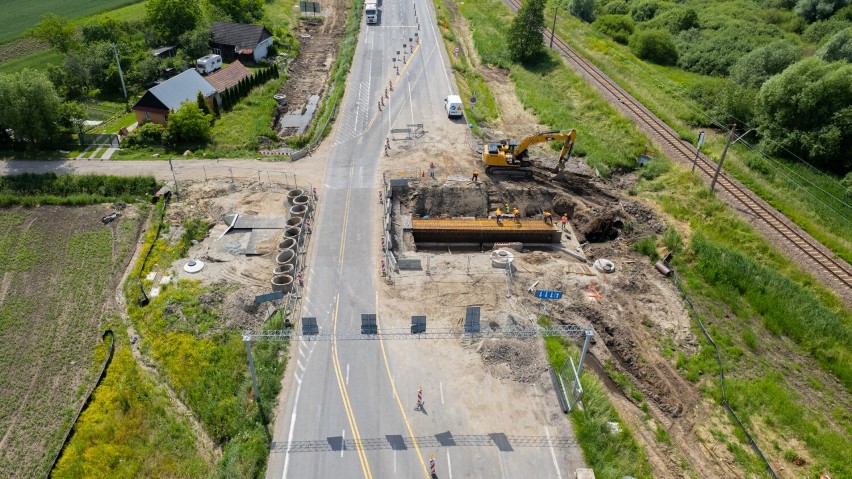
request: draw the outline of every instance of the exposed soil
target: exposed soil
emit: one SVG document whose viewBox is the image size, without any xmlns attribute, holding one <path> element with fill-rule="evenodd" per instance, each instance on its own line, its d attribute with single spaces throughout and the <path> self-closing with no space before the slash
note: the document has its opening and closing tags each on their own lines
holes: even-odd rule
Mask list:
<svg viewBox="0 0 852 479">
<path fill-rule="evenodd" d="M 302 20 L 295 33 L 300 45 L 299 55 L 291 61 L 288 67 L 288 79 L 278 92 L 287 96 L 287 105 L 277 107 L 272 117 L 272 128 L 278 130 L 280 116 L 289 112 L 304 111 L 311 95 L 323 96 L 344 34 L 348 2 L 341 0 L 332 0 L 322 3 L 322 11 L 318 18 L 320 22 Z M 285 128 L 278 132 L 280 138 L 291 136 L 295 133 L 295 128 Z"/>
</svg>

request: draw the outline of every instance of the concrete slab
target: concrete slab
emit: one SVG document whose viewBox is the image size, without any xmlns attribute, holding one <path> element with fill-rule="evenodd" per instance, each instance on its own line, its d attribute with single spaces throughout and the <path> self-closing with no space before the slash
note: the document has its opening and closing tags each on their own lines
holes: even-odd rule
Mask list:
<svg viewBox="0 0 852 479">
<path fill-rule="evenodd" d="M 237 219 L 232 229 L 284 229 L 286 226 L 286 218 L 282 216 L 280 217 L 267 217 L 244 215 L 240 215 Z"/>
</svg>

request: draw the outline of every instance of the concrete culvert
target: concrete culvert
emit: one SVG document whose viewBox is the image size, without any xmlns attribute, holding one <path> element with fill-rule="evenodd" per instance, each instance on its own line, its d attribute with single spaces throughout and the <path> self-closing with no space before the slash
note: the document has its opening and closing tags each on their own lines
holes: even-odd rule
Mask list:
<svg viewBox="0 0 852 479">
<path fill-rule="evenodd" d="M 286 226 L 289 227 L 301 227 L 303 222 L 303 218 L 299 217 L 293 217 L 286 220 Z"/>
<path fill-rule="evenodd" d="M 594 264 L 595 268 L 602 272 L 607 273 L 611 273 L 615 271 L 615 266 L 613 262 L 607 259 L 602 258 L 595 261 Z"/>
<path fill-rule="evenodd" d="M 297 250 L 298 246 L 295 238 L 285 237 L 282 242 L 280 242 L 278 246 L 278 250 L 281 251 L 289 249 Z"/>
<path fill-rule="evenodd" d="M 286 264 L 292 264 L 295 262 L 297 255 L 295 251 L 291 249 L 287 249 L 282 251 L 278 254 L 276 258 L 276 262 L 279 266 Z"/>
<path fill-rule="evenodd" d="M 280 291 L 285 293 L 289 293 L 292 289 L 293 283 L 293 277 L 289 275 L 279 275 L 273 277 L 271 281 L 272 289 L 274 291 Z"/>
<path fill-rule="evenodd" d="M 274 276 L 283 275 L 292 275 L 295 268 L 293 264 L 285 264 L 275 268 L 273 272 Z"/>
<path fill-rule="evenodd" d="M 295 206 L 304 205 L 307 209 L 308 212 L 310 209 L 310 204 L 309 197 L 306 195 L 302 195 L 297 197 L 296 197 L 293 202 L 294 207 Z"/>
<path fill-rule="evenodd" d="M 293 205 L 289 211 L 291 219 L 296 217 L 303 218 L 307 212 L 307 205 Z"/>
<path fill-rule="evenodd" d="M 304 196 L 304 191 L 301 189 L 297 188 L 289 191 L 287 195 L 287 202 L 288 206 L 292 206 L 296 203 L 294 203 L 294 199 L 300 196 Z"/>
<path fill-rule="evenodd" d="M 294 242 L 298 243 L 300 238 L 301 232 L 301 228 L 297 227 L 288 227 L 284 232 L 284 239 L 293 238 Z"/>
</svg>

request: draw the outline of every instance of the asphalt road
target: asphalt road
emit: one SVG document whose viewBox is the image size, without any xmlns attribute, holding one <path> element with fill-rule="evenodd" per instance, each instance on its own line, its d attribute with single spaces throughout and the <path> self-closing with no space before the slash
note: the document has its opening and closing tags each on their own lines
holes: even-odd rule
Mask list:
<svg viewBox="0 0 852 479">
<path fill-rule="evenodd" d="M 459 422 L 424 425 L 419 412 L 414 412 L 417 379 L 410 378 L 417 350 L 394 357 L 400 351 L 380 341 L 294 342 L 282 400 L 275 425 L 267 478 L 344 478 L 429 477 L 429 455 L 438 451 L 436 477 L 519 477 L 562 477 L 554 448 L 541 447 L 515 450 L 488 435 L 489 431 L 473 431 Z M 447 121 L 442 102 L 446 95 L 459 92 L 449 69 L 450 64 L 435 24 L 434 7 L 429 0 L 381 3 L 381 23 L 363 26 L 329 155 L 325 181 L 319 189 L 320 204 L 310 258 L 307 265 L 305 297 L 302 316 L 315 316 L 321 329 L 326 331 L 359 330 L 361 314 L 377 313 L 376 284 L 379 267 L 379 232 L 375 220 L 378 216 L 379 159 L 391 128 L 429 121 Z M 465 448 L 440 449 L 448 445 L 436 439 L 436 427 L 442 432 L 452 427 L 455 435 L 467 433 Z M 392 59 L 416 32 L 421 40 L 412 55 L 409 47 L 398 76 Z M 381 113 L 377 104 L 391 81 L 395 86 Z M 511 429 L 511 418 L 505 418 L 505 429 Z M 398 390 L 398 383 L 405 383 L 405 390 Z M 415 8 L 421 25 L 418 32 Z M 561 469 L 568 477 L 568 466 Z"/>
</svg>

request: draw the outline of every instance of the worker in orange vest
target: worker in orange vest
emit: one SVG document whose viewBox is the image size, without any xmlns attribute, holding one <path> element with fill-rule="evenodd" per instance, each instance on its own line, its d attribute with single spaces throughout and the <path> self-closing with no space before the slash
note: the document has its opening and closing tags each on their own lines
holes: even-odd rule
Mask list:
<svg viewBox="0 0 852 479">
<path fill-rule="evenodd" d="M 502 225 L 501 220 L 502 212 L 500 208 L 498 206 L 495 213 L 496 219 L 498 226 L 501 225 Z"/>
<path fill-rule="evenodd" d="M 516 223 L 519 224 L 520 224 L 520 215 L 519 210 L 518 208 L 514 208 L 513 211 L 513 215 Z"/>
<path fill-rule="evenodd" d="M 548 211 L 544 211 L 543 213 L 544 217 L 544 222 L 552 227 L 553 223 L 552 214 Z"/>
</svg>

